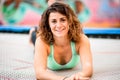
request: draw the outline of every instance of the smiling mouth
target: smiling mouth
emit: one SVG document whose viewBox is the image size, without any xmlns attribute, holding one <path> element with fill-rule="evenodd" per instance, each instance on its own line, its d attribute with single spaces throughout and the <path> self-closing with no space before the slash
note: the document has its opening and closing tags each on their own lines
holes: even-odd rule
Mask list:
<svg viewBox="0 0 120 80">
<path fill-rule="evenodd" d="M 56 30 L 56 32 L 62 32 L 64 29 L 60 30 Z"/>
<path fill-rule="evenodd" d="M 66 29 L 62 29 L 60 30 L 56 30 L 57 32 L 61 32 Z"/>
</svg>

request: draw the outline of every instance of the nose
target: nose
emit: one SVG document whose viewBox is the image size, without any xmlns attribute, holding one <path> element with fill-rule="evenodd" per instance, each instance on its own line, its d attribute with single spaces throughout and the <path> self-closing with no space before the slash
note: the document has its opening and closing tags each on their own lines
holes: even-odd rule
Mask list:
<svg viewBox="0 0 120 80">
<path fill-rule="evenodd" d="M 56 25 L 57 28 L 61 28 L 61 22 L 58 21 Z"/>
</svg>

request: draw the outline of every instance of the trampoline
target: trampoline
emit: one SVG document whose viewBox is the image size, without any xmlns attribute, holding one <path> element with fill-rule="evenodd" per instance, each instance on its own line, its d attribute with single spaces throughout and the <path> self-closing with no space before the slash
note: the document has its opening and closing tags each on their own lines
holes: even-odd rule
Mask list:
<svg viewBox="0 0 120 80">
<path fill-rule="evenodd" d="M 83 28 L 84 33 L 89 37 L 101 37 L 114 38 L 120 38 L 120 28 Z M 29 33 L 29 31 L 31 27 L 29 26 L 19 26 L 7 25 L 3 26 L 5 25 L 0 25 L 0 32 L 6 32 L 19 33 Z"/>
<path fill-rule="evenodd" d="M 29 35 L 27 34 L 22 34 L 20 33 L 27 32 L 28 34 L 30 27 L 20 27 L 22 28 L 17 27 L 13 27 L 7 26 L 5 29 L 5 26 L 0 26 L 0 80 L 35 80 L 35 74 L 33 66 L 34 52 L 34 48 L 33 46 L 29 44 Z M 120 41 L 118 38 L 114 39 L 110 38 L 103 38 L 89 37 L 91 45 L 92 52 L 93 58 L 93 64 L 94 72 L 92 77 L 91 80 L 120 80 L 120 48 Z M 68 76 L 82 69 L 79 67 L 81 66 L 80 62 L 76 67 L 70 70 L 56 71 L 50 71 L 52 72 L 59 75 L 66 75 Z M 94 28 L 93 31 L 92 30 L 92 28 L 90 33 L 88 29 L 84 29 L 85 34 L 90 35 L 94 35 L 92 32 L 97 31 Z M 118 30 L 113 30 L 114 34 L 114 35 L 120 35 L 120 29 L 116 29 Z M 100 34 L 99 30 L 98 33 L 97 32 L 95 33 L 97 34 L 99 33 Z M 113 34 L 112 31 L 108 31 Z M 119 34 L 118 33 L 116 34 L 116 32 L 119 32 Z M 101 33 L 101 34 L 105 34 L 104 33 Z M 106 34 L 108 34 L 109 33 L 105 33 Z"/>
</svg>

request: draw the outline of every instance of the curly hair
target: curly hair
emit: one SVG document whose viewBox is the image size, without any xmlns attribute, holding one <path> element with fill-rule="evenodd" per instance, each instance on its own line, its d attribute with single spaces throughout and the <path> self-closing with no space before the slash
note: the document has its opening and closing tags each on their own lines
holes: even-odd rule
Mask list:
<svg viewBox="0 0 120 80">
<path fill-rule="evenodd" d="M 61 14 L 66 16 L 68 20 L 69 26 L 68 37 L 71 41 L 78 42 L 80 41 L 80 34 L 83 33 L 81 24 L 74 12 L 70 7 L 70 6 L 64 3 L 58 2 L 56 2 L 54 3 L 46 9 L 42 15 L 40 23 L 38 32 L 38 36 L 40 36 L 42 40 L 46 42 L 47 44 L 51 44 L 52 43 L 53 45 L 54 41 L 53 34 L 52 34 L 49 24 L 49 20 L 48 22 L 49 18 L 50 13 L 54 12 L 58 12 L 61 13 Z"/>
</svg>

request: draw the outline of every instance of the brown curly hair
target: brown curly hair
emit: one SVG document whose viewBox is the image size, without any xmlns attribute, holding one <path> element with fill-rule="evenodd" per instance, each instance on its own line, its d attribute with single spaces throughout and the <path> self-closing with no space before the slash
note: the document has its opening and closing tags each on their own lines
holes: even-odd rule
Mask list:
<svg viewBox="0 0 120 80">
<path fill-rule="evenodd" d="M 48 22 L 49 18 L 50 13 L 55 12 L 57 12 L 61 13 L 61 14 L 66 16 L 68 20 L 69 26 L 68 36 L 71 41 L 78 42 L 80 41 L 80 34 L 83 33 L 81 24 L 80 23 L 77 17 L 73 11 L 70 7 L 70 6 L 64 3 L 58 2 L 56 2 L 54 3 L 46 9 L 42 15 L 40 23 L 38 32 L 38 36 L 40 36 L 42 40 L 46 42 L 47 44 L 51 44 L 52 43 L 53 45 L 54 41 L 53 34 L 52 34 L 49 24 L 49 20 Z"/>
</svg>

